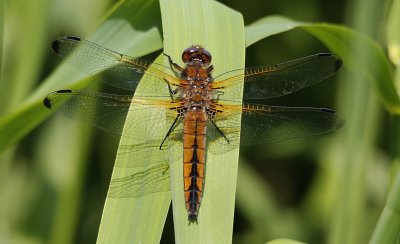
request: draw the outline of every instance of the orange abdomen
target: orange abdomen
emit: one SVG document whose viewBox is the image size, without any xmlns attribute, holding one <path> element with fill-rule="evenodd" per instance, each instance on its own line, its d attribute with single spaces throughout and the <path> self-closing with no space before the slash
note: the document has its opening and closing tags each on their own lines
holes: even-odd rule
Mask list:
<svg viewBox="0 0 400 244">
<path fill-rule="evenodd" d="M 183 160 L 184 168 L 183 172 L 184 178 L 184 190 L 186 207 L 188 212 L 189 221 L 194 221 L 196 220 L 202 197 L 204 182 L 206 150 L 206 131 L 207 115 L 205 111 L 189 111 L 185 115 L 184 123 L 183 148 Z"/>
</svg>

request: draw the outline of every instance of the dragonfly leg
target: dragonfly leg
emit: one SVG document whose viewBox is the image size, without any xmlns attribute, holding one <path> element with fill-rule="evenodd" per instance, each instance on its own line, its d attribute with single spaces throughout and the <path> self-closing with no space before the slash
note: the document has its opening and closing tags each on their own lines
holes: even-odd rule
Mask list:
<svg viewBox="0 0 400 244">
<path fill-rule="evenodd" d="M 167 83 L 169 91 L 170 96 L 172 101 L 173 101 L 175 100 L 173 96 L 177 94 L 179 90 L 177 87 L 175 90 L 172 90 L 172 88 L 170 82 L 165 78 L 164 77 L 164 81 Z"/>
<path fill-rule="evenodd" d="M 214 66 L 212 65 L 210 65 L 207 69 L 208 74 L 211 74 L 212 70 L 213 72 Z"/>
<path fill-rule="evenodd" d="M 162 149 L 162 147 L 164 143 L 171 134 L 176 127 L 177 127 L 179 123 L 178 124 L 178 120 L 181 116 L 179 112 L 175 119 L 173 123 L 169 129 L 169 130 L 163 140 L 159 148 L 161 151 Z"/>
<path fill-rule="evenodd" d="M 229 140 L 219 127 L 215 124 L 214 120 L 211 120 L 212 123 L 216 129 L 224 138 L 227 142 L 229 145 L 230 141 Z"/>
<path fill-rule="evenodd" d="M 183 70 L 183 68 L 176 63 L 172 61 L 172 57 L 171 59 L 170 55 L 168 55 L 164 53 L 163 53 L 168 59 L 170 66 L 174 68 L 173 69 L 175 73 L 177 76 L 178 78 L 180 74 Z"/>
</svg>

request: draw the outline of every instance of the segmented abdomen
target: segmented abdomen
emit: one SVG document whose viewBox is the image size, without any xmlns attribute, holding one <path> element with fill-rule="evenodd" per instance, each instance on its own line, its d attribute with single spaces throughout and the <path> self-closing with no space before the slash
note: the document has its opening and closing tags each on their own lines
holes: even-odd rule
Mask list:
<svg viewBox="0 0 400 244">
<path fill-rule="evenodd" d="M 183 160 L 184 168 L 183 172 L 184 178 L 184 187 L 186 207 L 188 214 L 189 221 L 196 221 L 203 193 L 205 169 L 206 147 L 206 130 L 207 114 L 203 111 L 188 111 L 185 115 L 184 123 L 183 150 Z"/>
</svg>

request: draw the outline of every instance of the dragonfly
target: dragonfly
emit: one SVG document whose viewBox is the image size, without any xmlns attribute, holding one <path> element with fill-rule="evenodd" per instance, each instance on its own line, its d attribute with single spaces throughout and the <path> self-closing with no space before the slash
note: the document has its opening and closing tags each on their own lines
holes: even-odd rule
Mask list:
<svg viewBox="0 0 400 244">
<path fill-rule="evenodd" d="M 271 106 L 263 104 L 243 103 L 234 99 L 243 92 L 243 99 L 267 99 L 286 95 L 315 84 L 335 74 L 342 66 L 342 60 L 331 53 L 321 53 L 278 64 L 227 71 L 213 78 L 212 54 L 200 45 L 193 45 L 184 50 L 182 54 L 183 67 L 173 61 L 169 55 L 164 54 L 168 60 L 169 66 L 121 54 L 81 38 L 67 35 L 52 42 L 52 49 L 62 58 L 75 67 L 91 75 L 99 75 L 102 81 L 113 86 L 134 92 L 137 88 L 141 79 L 145 75 L 151 78 L 155 85 L 162 88 L 164 92 L 161 94 L 151 87 L 134 96 L 69 90 L 61 90 L 50 93 L 43 100 L 44 106 L 72 118 L 115 133 L 121 133 L 128 111 L 135 113 L 151 111 L 156 108 L 164 112 L 150 116 L 140 116 L 132 121 L 129 127 L 134 128 L 155 121 L 160 128 L 153 128 L 148 136 L 161 150 L 165 150 L 168 143 L 179 142 L 182 147 L 184 198 L 189 222 L 197 221 L 205 185 L 206 156 L 211 144 L 217 145 L 212 153 L 221 153 L 232 149 L 234 145 L 247 145 L 278 142 L 289 139 L 331 132 L 342 127 L 345 120 L 333 110 L 325 108 Z M 130 138 L 147 141 L 143 137 L 126 131 L 123 135 Z"/>
</svg>

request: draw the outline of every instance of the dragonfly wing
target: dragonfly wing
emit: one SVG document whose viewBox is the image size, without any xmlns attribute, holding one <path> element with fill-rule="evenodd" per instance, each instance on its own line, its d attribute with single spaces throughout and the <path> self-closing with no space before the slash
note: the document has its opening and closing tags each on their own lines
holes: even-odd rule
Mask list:
<svg viewBox="0 0 400 244">
<path fill-rule="evenodd" d="M 246 145 L 277 142 L 295 138 L 321 134 L 333 131 L 340 128 L 344 125 L 344 121 L 342 117 L 334 111 L 329 109 L 321 108 L 295 107 L 285 107 L 249 104 L 244 104 L 242 112 L 241 144 Z"/>
<path fill-rule="evenodd" d="M 107 196 L 111 198 L 136 198 L 153 193 L 160 192 L 165 192 L 170 190 L 170 184 L 169 163 L 161 163 L 147 169 L 143 171 L 123 177 L 112 179 L 110 185 L 109 191 Z"/>
<path fill-rule="evenodd" d="M 245 83 L 243 95 L 244 99 L 266 99 L 286 95 L 317 83 L 329 77 L 339 70 L 342 66 L 342 61 L 337 56 L 327 53 L 322 53 L 279 64 L 266 66 L 254 67 L 245 69 L 244 74 L 235 75 L 229 78 L 219 81 L 215 81 L 212 88 L 221 89 L 225 87 L 232 87 L 231 89 L 235 90 L 236 88 L 238 94 L 233 93 L 232 97 L 240 94 L 240 85 L 238 85 L 243 79 Z M 230 71 L 222 75 L 224 76 L 238 71 Z"/>
<path fill-rule="evenodd" d="M 66 59 L 70 64 L 84 72 L 93 75 L 99 74 L 104 82 L 113 86 L 133 91 L 135 90 L 141 77 L 145 74 L 147 74 L 151 77 L 160 81 L 160 85 L 167 85 L 163 79 L 164 78 L 168 78 L 173 85 L 178 82 L 176 78 L 163 72 L 164 69 L 170 70 L 171 69 L 160 64 L 150 62 L 143 59 L 135 58 L 123 55 L 86 40 L 76 37 L 72 37 L 68 36 L 57 39 L 52 44 L 52 49 L 61 57 Z"/>
<path fill-rule="evenodd" d="M 166 100 L 161 100 L 138 98 L 133 98 L 128 95 L 119 95 L 100 93 L 65 90 L 50 93 L 44 100 L 44 104 L 47 108 L 61 113 L 68 117 L 117 134 L 122 134 L 122 128 L 127 127 L 122 136 L 143 141 L 158 140 L 160 144 L 166 134 L 169 122 L 177 115 L 175 111 L 168 108 L 172 106 L 170 101 Z M 140 113 L 141 116 L 133 117 L 126 126 L 125 123 L 126 117 L 129 110 L 132 110 L 136 113 Z M 136 134 L 144 131 L 149 131 L 145 138 L 140 134 Z"/>
<path fill-rule="evenodd" d="M 233 150 L 239 147 L 240 129 L 241 122 L 240 118 L 241 112 L 241 105 L 230 105 L 226 104 L 226 106 L 216 107 L 217 111 L 224 111 L 220 112 L 213 113 L 214 119 L 208 121 L 207 126 L 207 136 L 208 142 L 216 145 L 208 147 L 209 151 L 214 154 L 218 154 Z"/>
<path fill-rule="evenodd" d="M 333 110 L 322 108 L 296 107 L 284 107 L 255 104 L 244 104 L 243 106 L 239 105 L 225 105 L 225 111 L 216 115 L 215 123 L 219 129 L 218 129 L 210 122 L 208 127 L 207 134 L 210 141 L 217 143 L 223 147 L 212 153 L 222 153 L 233 149 L 237 144 L 246 145 L 272 143 L 302 137 L 321 134 L 330 132 L 340 128 L 344 125 L 344 121 L 342 117 Z M 241 114 L 241 120 L 230 118 Z"/>
</svg>

